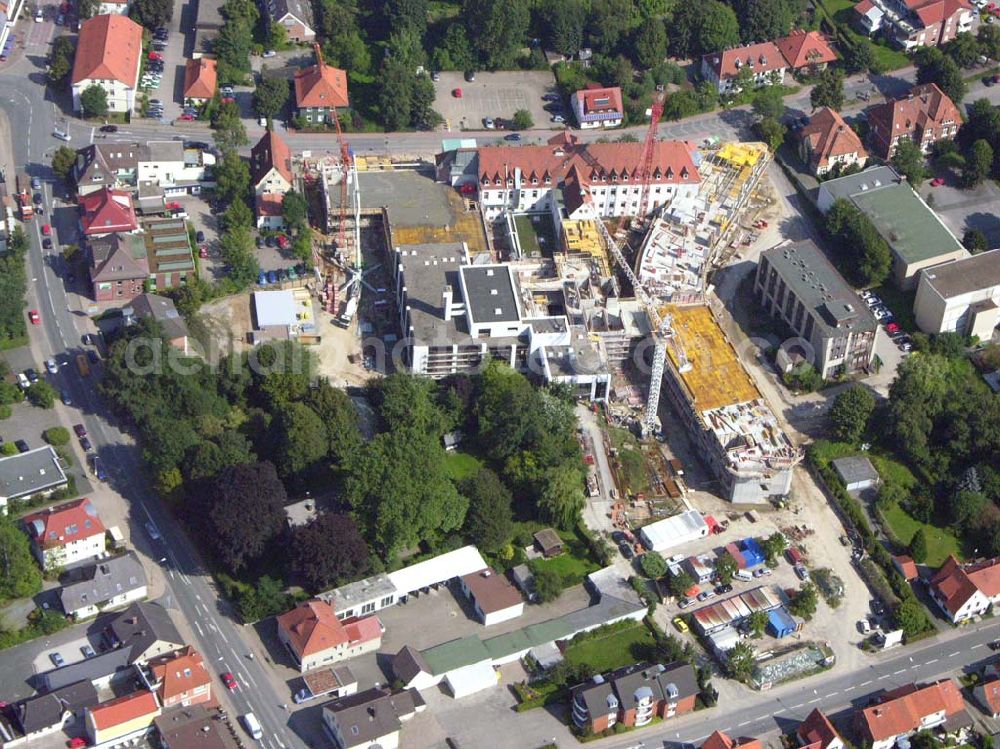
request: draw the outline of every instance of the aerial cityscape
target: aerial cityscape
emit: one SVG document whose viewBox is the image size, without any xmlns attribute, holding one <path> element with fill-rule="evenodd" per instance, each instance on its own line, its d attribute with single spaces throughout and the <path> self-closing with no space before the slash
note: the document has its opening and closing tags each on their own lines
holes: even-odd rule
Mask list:
<svg viewBox="0 0 1000 749">
<path fill-rule="evenodd" d="M 986 0 L 55 0 L 0 0 L 0 746 L 4 749 L 570 749 L 995 749 L 1000 738 L 1000 85 L 1000 5 Z"/>
</svg>

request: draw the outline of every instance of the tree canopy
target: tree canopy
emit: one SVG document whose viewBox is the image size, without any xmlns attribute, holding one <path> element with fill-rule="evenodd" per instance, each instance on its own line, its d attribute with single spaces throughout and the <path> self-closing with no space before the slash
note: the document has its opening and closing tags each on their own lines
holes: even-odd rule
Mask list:
<svg viewBox="0 0 1000 749">
<path fill-rule="evenodd" d="M 829 412 L 829 416 L 834 429 L 834 433 L 839 440 L 857 445 L 866 431 L 876 405 L 875 397 L 868 388 L 860 385 L 854 385 L 839 394 L 836 398 Z"/>
<path fill-rule="evenodd" d="M 369 571 L 371 563 L 369 550 L 354 521 L 348 516 L 332 513 L 323 513 L 309 523 L 294 530 L 291 545 L 291 568 L 294 575 L 299 578 L 308 590 L 317 593 L 360 578 Z"/>
<path fill-rule="evenodd" d="M 810 102 L 813 109 L 825 107 L 838 111 L 844 106 L 844 74 L 839 68 L 826 68 L 819 76 L 810 94 Z"/>
<path fill-rule="evenodd" d="M 838 199 L 831 207 L 824 220 L 824 228 L 844 251 L 840 269 L 859 286 L 879 285 L 888 277 L 891 267 L 891 255 L 888 245 L 878 232 L 871 220 L 846 199 Z"/>
<path fill-rule="evenodd" d="M 97 84 L 92 84 L 81 92 L 79 99 L 81 108 L 84 116 L 89 118 L 106 116 L 109 110 L 107 98 L 107 93 L 104 88 Z"/>
</svg>

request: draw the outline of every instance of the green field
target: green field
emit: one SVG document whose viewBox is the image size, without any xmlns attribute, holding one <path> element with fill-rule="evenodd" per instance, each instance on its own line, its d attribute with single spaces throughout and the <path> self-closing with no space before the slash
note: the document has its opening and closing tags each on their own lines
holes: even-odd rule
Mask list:
<svg viewBox="0 0 1000 749">
<path fill-rule="evenodd" d="M 853 9 L 856 0 L 813 0 L 814 4 L 833 19 L 847 37 L 854 41 L 864 38 L 851 25 Z M 892 48 L 883 39 L 872 43 L 874 55 L 886 72 L 910 66 L 912 62 L 902 51 Z"/>
<path fill-rule="evenodd" d="M 611 633 L 604 637 L 589 639 L 579 644 L 570 644 L 564 652 L 565 659 L 572 664 L 589 664 L 596 673 L 603 673 L 648 658 L 650 649 L 655 645 L 655 640 L 649 629 L 643 623 L 636 623 L 634 626 Z"/>
<path fill-rule="evenodd" d="M 561 577 L 564 589 L 582 583 L 587 575 L 600 569 L 600 565 L 592 559 L 587 545 L 571 532 L 559 532 L 560 537 L 564 540 L 564 552 L 559 556 L 549 559 L 540 559 L 532 563 L 539 568 L 555 570 Z"/>
<path fill-rule="evenodd" d="M 882 512 L 885 520 L 902 543 L 908 544 L 918 529 L 924 528 L 927 539 L 928 554 L 925 564 L 931 567 L 939 567 L 950 553 L 961 559 L 959 541 L 951 531 L 922 523 L 909 515 L 900 506 L 896 505 Z"/>
<path fill-rule="evenodd" d="M 446 454 L 446 463 L 445 465 L 448 476 L 455 481 L 460 481 L 475 474 L 482 466 L 481 462 L 472 455 L 458 451 L 453 451 Z"/>
</svg>

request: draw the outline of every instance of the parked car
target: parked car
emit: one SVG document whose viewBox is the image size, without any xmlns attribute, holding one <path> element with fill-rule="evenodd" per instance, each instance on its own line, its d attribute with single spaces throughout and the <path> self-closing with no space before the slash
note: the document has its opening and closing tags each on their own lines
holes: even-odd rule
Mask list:
<svg viewBox="0 0 1000 749">
<path fill-rule="evenodd" d="M 561 95 L 557 93 L 551 92 L 545 94 L 541 97 L 543 101 L 552 102 L 556 102 L 561 100 Z"/>
<path fill-rule="evenodd" d="M 475 81 L 476 77 L 476 72 L 472 70 L 469 70 L 464 72 L 464 77 L 467 82 L 471 82 Z"/>
<path fill-rule="evenodd" d="M 631 545 L 625 542 L 619 544 L 619 549 L 622 555 L 626 560 L 630 560 L 634 558 L 634 551 L 631 546 Z"/>
<path fill-rule="evenodd" d="M 280 250 L 284 250 L 288 249 L 290 245 L 290 242 L 287 236 L 283 234 L 279 234 L 276 238 L 277 244 Z"/>
<path fill-rule="evenodd" d="M 434 71 L 431 73 L 431 77 L 432 81 L 436 82 L 440 81 L 440 72 L 438 71 Z"/>
<path fill-rule="evenodd" d="M 92 452 L 92 444 L 87 436 L 85 436 L 80 439 L 80 445 L 82 449 L 86 452 Z"/>
<path fill-rule="evenodd" d="M 267 272 L 267 280 L 269 284 L 274 284 L 278 282 L 278 280 L 276 272 L 272 270 Z"/>
<path fill-rule="evenodd" d="M 888 333 L 892 334 L 901 332 L 898 323 L 894 322 L 890 322 L 885 326 Z"/>
<path fill-rule="evenodd" d="M 681 616 L 677 616 L 673 618 L 672 622 L 674 626 L 679 632 L 684 633 L 688 632 L 689 628 L 687 624 Z"/>
<path fill-rule="evenodd" d="M 708 600 L 716 596 L 715 590 L 706 590 L 698 594 L 697 600 L 701 602 Z"/>
<path fill-rule="evenodd" d="M 732 592 L 733 588 L 732 584 L 724 584 L 716 587 L 714 592 L 719 595 L 720 595 Z"/>
<path fill-rule="evenodd" d="M 90 644 L 84 644 L 80 649 L 85 658 L 92 658 L 96 656 L 96 652 Z"/>
<path fill-rule="evenodd" d="M 204 232 L 200 230 L 196 232 L 196 241 L 199 243 L 205 242 L 205 236 Z"/>
<path fill-rule="evenodd" d="M 687 608 L 695 603 L 695 599 L 685 597 L 679 601 L 678 605 L 680 609 Z"/>
<path fill-rule="evenodd" d="M 36 371 L 32 368 L 25 369 L 25 374 L 27 378 L 31 384 L 37 383 L 39 381 L 39 377 Z"/>
<path fill-rule="evenodd" d="M 42 241 L 42 245 L 44 249 L 52 249 L 53 245 L 51 238 L 45 237 Z"/>
<path fill-rule="evenodd" d="M 60 398 L 64 405 L 71 406 L 73 402 L 71 395 L 67 389 L 62 389 L 60 392 Z"/>
<path fill-rule="evenodd" d="M 45 366 L 47 371 L 51 374 L 58 374 L 58 366 L 55 360 L 50 358 L 45 361 Z"/>
<path fill-rule="evenodd" d="M 208 258 L 208 254 L 207 247 L 205 246 L 200 246 L 199 249 L 199 258 L 203 259 Z"/>
<path fill-rule="evenodd" d="M 161 535 L 155 525 L 151 522 L 145 522 L 145 528 L 148 534 L 152 540 L 157 541 L 161 540 Z"/>
<path fill-rule="evenodd" d="M 29 452 L 30 448 L 27 442 L 23 439 L 15 440 L 15 446 L 20 453 L 24 453 Z"/>
<path fill-rule="evenodd" d="M 462 98 L 463 95 L 462 88 L 458 87 L 458 88 L 453 89 L 452 94 L 454 98 Z"/>
<path fill-rule="evenodd" d="M 489 117 L 483 118 L 483 124 L 486 129 L 495 129 L 496 127 L 494 120 Z"/>
<path fill-rule="evenodd" d="M 803 581 L 810 581 L 810 575 L 808 569 L 802 564 L 798 564 L 794 566 L 795 574 Z"/>
<path fill-rule="evenodd" d="M 767 567 L 759 567 L 758 569 L 754 570 L 752 574 L 754 578 L 759 578 L 765 576 L 770 576 L 772 573 L 771 569 Z"/>
<path fill-rule="evenodd" d="M 65 665 L 65 661 L 59 652 L 53 652 L 49 655 L 52 662 L 57 668 Z"/>
<path fill-rule="evenodd" d="M 265 58 L 272 58 L 276 56 L 277 52 L 274 50 L 267 50 L 263 53 L 262 57 Z"/>
<path fill-rule="evenodd" d="M 262 271 L 258 274 L 257 284 L 261 286 L 267 285 L 268 282 L 266 272 Z"/>
<path fill-rule="evenodd" d="M 34 325 L 40 325 L 40 316 L 38 310 L 31 309 L 28 313 L 29 321 Z"/>
<path fill-rule="evenodd" d="M 517 142 L 521 141 L 521 135 L 518 133 L 511 133 L 503 137 L 505 141 L 513 142 Z"/>
<path fill-rule="evenodd" d="M 82 438 L 87 435 L 87 431 L 83 424 L 75 424 L 72 428 L 75 434 L 78 438 Z"/>
<path fill-rule="evenodd" d="M 942 185 L 945 183 L 945 179 L 942 177 L 937 177 L 930 181 L 930 185 L 933 187 L 937 187 Z"/>
</svg>

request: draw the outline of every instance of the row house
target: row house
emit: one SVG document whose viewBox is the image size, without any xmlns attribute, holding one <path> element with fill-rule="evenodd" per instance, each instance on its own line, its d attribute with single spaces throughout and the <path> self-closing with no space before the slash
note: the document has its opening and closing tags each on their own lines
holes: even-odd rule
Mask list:
<svg viewBox="0 0 1000 749">
<path fill-rule="evenodd" d="M 694 711 L 698 690 L 695 670 L 687 663 L 675 663 L 668 665 L 640 663 L 625 667 L 605 675 L 597 675 L 588 682 L 574 687 L 571 691 L 572 721 L 577 728 L 592 733 L 600 733 L 619 724 L 628 727 L 639 727 L 650 723 L 655 716 L 664 719 Z"/>
<path fill-rule="evenodd" d="M 704 79 L 715 85 L 720 94 L 736 93 L 747 83 L 755 87 L 783 83 L 787 71 L 795 72 L 804 70 L 814 74 L 838 58 L 826 36 L 818 32 L 795 29 L 786 37 L 704 55 L 701 64 L 701 73 Z"/>
<path fill-rule="evenodd" d="M 940 46 L 952 40 L 960 33 L 966 33 L 972 30 L 975 15 L 972 5 L 966 0 L 862 0 L 853 7 L 854 25 L 867 35 L 872 36 L 880 32 L 896 45 L 907 51 L 924 46 Z"/>
</svg>

